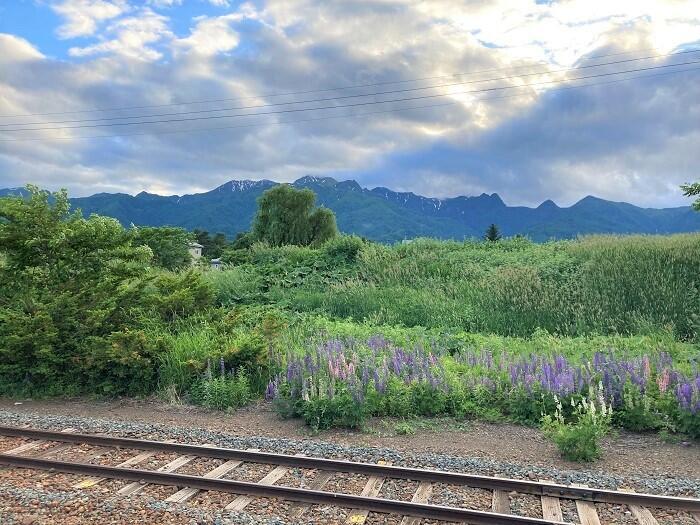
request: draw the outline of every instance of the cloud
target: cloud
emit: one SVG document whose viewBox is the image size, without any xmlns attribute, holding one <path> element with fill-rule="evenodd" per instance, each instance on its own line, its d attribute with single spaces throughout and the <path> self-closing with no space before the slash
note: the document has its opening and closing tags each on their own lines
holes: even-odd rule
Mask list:
<svg viewBox="0 0 700 525">
<path fill-rule="evenodd" d="M 109 25 L 100 38 L 101 42 L 83 47 L 72 47 L 69 51 L 70 55 L 76 57 L 85 57 L 94 55 L 115 53 L 130 58 L 135 58 L 145 60 L 156 60 L 164 56 L 161 52 L 153 48 L 153 45 L 172 36 L 167 24 L 167 18 L 154 12 L 148 8 L 144 8 L 133 17 L 122 18 Z"/>
<path fill-rule="evenodd" d="M 0 54 L 0 63 L 7 62 L 19 62 L 44 58 L 43 54 L 29 42 L 25 39 L 10 34 L 0 33 L 0 48 L 6 51 Z"/>
<path fill-rule="evenodd" d="M 147 0 L 148 5 L 158 8 L 170 8 L 176 6 L 182 5 L 183 0 Z"/>
<path fill-rule="evenodd" d="M 652 205 L 683 204 L 676 185 L 697 175 L 689 164 L 700 141 L 697 73 L 561 92 L 520 88 L 518 97 L 498 99 L 458 92 L 485 87 L 522 84 L 553 78 L 546 70 L 584 63 L 587 56 L 659 47 L 665 51 L 700 39 L 700 22 L 690 2 L 569 0 L 546 5 L 532 2 L 428 0 L 420 3 L 378 0 L 323 2 L 319 0 L 270 0 L 264 3 L 244 4 L 231 13 L 185 20 L 190 33 L 177 39 L 171 27 L 180 9 L 175 4 L 167 16 L 113 1 L 125 11 L 108 19 L 94 18 L 94 39 L 70 50 L 75 60 L 57 60 L 41 56 L 29 43 L 15 37 L 0 37 L 0 61 L 5 60 L 0 85 L 0 115 L 170 104 L 208 99 L 225 101 L 115 112 L 26 117 L 12 122 L 45 121 L 217 109 L 333 97 L 511 75 L 507 80 L 424 90 L 403 95 L 444 94 L 444 98 L 309 112 L 121 127 L 14 133 L 0 131 L 0 187 L 22 185 L 29 180 L 51 188 L 66 186 L 81 195 L 104 191 L 183 193 L 210 189 L 232 178 L 292 180 L 307 174 L 354 178 L 367 185 L 381 185 L 438 196 L 499 191 L 510 204 L 534 204 L 551 197 L 566 205 L 589 193 Z M 322 102 L 327 105 L 386 99 L 388 95 Z M 85 140 L 79 137 L 130 133 L 138 135 Z M 356 84 L 379 84 L 347 91 L 334 88 Z M 434 78 L 470 71 L 487 71 L 469 76 Z M 1 142 L 20 137 L 41 138 L 37 141 Z M 453 105 L 420 109 L 421 105 L 453 102 Z M 310 90 L 325 91 L 287 96 L 277 94 Z M 307 102 L 288 107 L 311 108 L 318 104 Z M 367 114 L 388 109 L 403 109 L 396 113 Z M 517 76 L 538 71 L 542 76 Z"/>
<path fill-rule="evenodd" d="M 462 193 L 498 192 L 509 203 L 536 205 L 547 197 L 567 206 L 588 194 L 600 195 L 613 200 L 630 201 L 647 206 L 683 204 L 678 187 L 683 182 L 697 178 L 697 171 L 691 160 L 700 141 L 700 70 L 679 75 L 642 79 L 638 81 L 549 93 L 515 117 L 503 121 L 485 132 L 451 141 L 437 141 L 428 148 L 404 152 L 388 158 L 366 177 L 370 180 L 388 180 L 390 185 L 414 189 L 429 195 L 446 196 Z"/>
<path fill-rule="evenodd" d="M 229 51 L 235 48 L 238 44 L 240 40 L 240 36 L 232 27 L 232 23 L 241 21 L 243 15 L 237 13 L 235 14 L 210 18 L 206 17 L 199 19 L 188 37 L 176 40 L 175 44 L 176 48 L 188 52 L 192 52 L 203 55 L 213 55 L 217 53 Z"/>
<path fill-rule="evenodd" d="M 119 16 L 129 10 L 129 6 L 125 0 L 64 0 L 51 6 L 54 11 L 66 21 L 57 29 L 58 37 L 65 39 L 94 35 L 100 23 Z"/>
</svg>

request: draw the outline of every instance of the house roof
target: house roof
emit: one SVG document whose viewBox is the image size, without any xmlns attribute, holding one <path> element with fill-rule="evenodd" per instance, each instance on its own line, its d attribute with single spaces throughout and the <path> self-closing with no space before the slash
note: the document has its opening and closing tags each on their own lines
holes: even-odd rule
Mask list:
<svg viewBox="0 0 700 525">
<path fill-rule="evenodd" d="M 203 245 L 200 244 L 195 242 L 192 242 L 187 245 L 191 248 L 203 248 Z"/>
</svg>

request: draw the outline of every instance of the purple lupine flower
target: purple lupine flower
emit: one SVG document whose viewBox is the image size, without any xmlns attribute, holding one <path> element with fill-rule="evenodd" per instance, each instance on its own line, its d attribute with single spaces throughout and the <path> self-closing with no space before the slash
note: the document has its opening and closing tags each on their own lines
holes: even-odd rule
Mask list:
<svg viewBox="0 0 700 525">
<path fill-rule="evenodd" d="M 276 378 L 269 381 L 265 393 L 265 399 L 269 401 L 273 400 L 278 397 L 279 393 L 279 386 L 278 379 Z"/>
</svg>

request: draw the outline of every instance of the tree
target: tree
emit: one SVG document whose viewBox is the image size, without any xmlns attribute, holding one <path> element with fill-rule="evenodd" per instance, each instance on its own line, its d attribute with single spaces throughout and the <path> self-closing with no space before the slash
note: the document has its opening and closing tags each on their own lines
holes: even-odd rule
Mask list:
<svg viewBox="0 0 700 525">
<path fill-rule="evenodd" d="M 688 183 L 681 186 L 681 188 L 684 192 L 684 196 L 689 196 L 687 197 L 696 196 L 700 196 L 700 182 L 696 182 L 694 183 Z M 693 202 L 692 206 L 696 211 L 700 211 L 700 197 Z"/>
<path fill-rule="evenodd" d="M 153 251 L 153 261 L 156 265 L 169 270 L 174 270 L 184 268 L 190 265 L 192 260 L 188 248 L 191 238 L 190 234 L 184 229 L 176 227 L 135 227 L 131 230 L 134 245 L 146 245 Z"/>
<path fill-rule="evenodd" d="M 214 235 L 212 242 L 207 251 L 205 255 L 209 258 L 220 258 L 227 246 L 227 243 L 225 234 L 219 232 Z"/>
<path fill-rule="evenodd" d="M 145 326 L 152 330 L 156 322 L 166 322 L 198 313 L 211 304 L 212 292 L 200 273 L 194 271 L 175 273 L 149 270 L 154 253 L 146 243 L 134 243 L 134 231 L 125 229 L 116 219 L 95 215 L 85 218 L 79 212 L 71 212 L 66 190 L 51 194 L 28 185 L 29 196 L 0 198 L 0 393 L 76 394 L 83 392 L 107 394 L 141 395 L 150 393 L 154 388 L 163 341 L 146 335 Z"/>
<path fill-rule="evenodd" d="M 483 238 L 488 241 L 495 242 L 501 239 L 501 235 L 498 226 L 495 224 L 491 224 L 487 229 Z"/>
<path fill-rule="evenodd" d="M 258 200 L 258 210 L 253 224 L 252 233 L 255 240 L 266 242 L 272 246 L 293 245 L 317 245 L 321 244 L 337 235 L 335 216 L 332 211 L 326 208 L 314 208 L 315 194 L 309 189 L 296 189 L 289 185 L 283 184 L 267 190 Z"/>
<path fill-rule="evenodd" d="M 250 248 L 254 244 L 255 240 L 251 232 L 237 232 L 236 236 L 231 244 L 231 249 L 236 250 L 245 250 Z"/>
<path fill-rule="evenodd" d="M 120 370 L 145 388 L 153 383 L 155 366 L 149 355 L 140 355 L 126 347 L 123 355 L 113 355 L 100 365 L 94 360 L 107 353 L 117 351 L 112 344 L 131 320 L 131 309 L 137 302 L 146 284 L 142 277 L 152 256 L 148 246 L 133 246 L 131 236 L 116 219 L 93 215 L 86 219 L 78 212 L 71 212 L 66 190 L 51 194 L 28 185 L 29 196 L 0 198 L 0 248 L 5 259 L 0 268 L 0 392 L 24 385 L 30 390 L 39 388 L 54 394 L 78 389 L 90 382 L 90 375 L 117 368 L 117 362 L 127 363 Z"/>
<path fill-rule="evenodd" d="M 196 242 L 202 245 L 202 256 L 208 259 L 219 258 L 227 246 L 226 238 L 224 233 L 217 233 L 212 237 L 208 231 L 200 229 L 194 229 L 193 232 Z"/>
</svg>

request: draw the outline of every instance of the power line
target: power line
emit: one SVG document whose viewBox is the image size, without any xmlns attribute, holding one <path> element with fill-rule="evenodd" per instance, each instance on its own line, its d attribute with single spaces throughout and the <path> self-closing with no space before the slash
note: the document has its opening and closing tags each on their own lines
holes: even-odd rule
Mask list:
<svg viewBox="0 0 700 525">
<path fill-rule="evenodd" d="M 511 75 L 493 78 L 473 80 L 428 86 L 383 91 L 363 94 L 347 95 L 287 102 L 282 102 L 225 108 L 197 110 L 177 112 L 148 114 L 144 115 L 122 116 L 52 121 L 16 123 L 0 123 L 0 127 L 11 126 L 40 126 L 50 124 L 61 124 L 91 122 L 96 122 L 146 118 L 151 118 L 232 111 L 284 106 L 288 105 L 330 101 L 384 95 L 419 91 L 459 85 L 500 81 L 547 74 L 566 73 L 587 69 L 660 58 L 671 57 L 696 52 L 692 50 L 666 54 L 649 56 L 587 65 L 576 68 L 566 68 L 539 73 L 527 73 L 515 76 Z"/>
<path fill-rule="evenodd" d="M 312 108 L 295 108 L 244 114 L 222 115 L 212 115 L 193 117 L 166 119 L 135 122 L 113 122 L 97 124 L 82 124 L 74 126 L 49 126 L 30 128 L 18 128 L 2 130 L 8 132 L 62 130 L 104 127 L 127 126 L 146 124 L 157 124 L 179 122 L 186 122 L 227 118 L 232 118 L 312 111 L 352 107 L 356 107 L 434 98 L 464 94 L 498 91 L 517 88 L 544 85 L 568 81 L 574 81 L 622 74 L 660 69 L 700 63 L 700 61 L 690 61 L 679 63 L 645 67 L 613 72 L 593 74 L 568 79 L 537 82 L 518 86 L 503 86 L 451 93 L 425 95 L 378 101 L 368 101 L 342 105 L 323 106 Z"/>
<path fill-rule="evenodd" d="M 57 112 L 32 113 L 8 115 L 0 115 L 0 118 L 18 118 L 32 116 L 42 116 L 111 111 L 124 111 L 136 109 L 142 109 L 179 106 L 251 99 L 266 97 L 275 97 L 326 92 L 394 84 L 414 82 L 444 78 L 457 77 L 497 71 L 516 70 L 531 68 L 536 64 L 531 65 L 513 66 L 487 69 L 478 71 L 457 73 L 447 75 L 424 77 L 400 80 L 350 85 L 319 89 L 298 91 L 283 93 L 271 93 L 245 97 L 236 97 L 172 103 L 104 108 L 98 108 Z M 583 58 L 587 60 L 649 51 L 655 48 L 641 48 L 636 50 L 604 54 L 596 55 Z M 698 50 L 689 50 L 676 53 L 686 53 Z M 539 64 L 546 65 L 545 61 L 540 61 Z M 547 70 L 541 73 L 546 74 Z M 666 56 L 670 54 L 657 56 Z"/>
<path fill-rule="evenodd" d="M 361 117 L 384 114 L 458 105 L 462 102 L 453 101 L 442 103 L 382 110 L 352 115 L 334 115 L 284 121 L 226 126 L 159 131 L 152 131 L 103 135 L 98 135 L 42 138 L 28 138 L 0 139 L 0 142 L 12 142 L 58 140 L 79 140 L 128 137 L 135 136 L 154 136 L 187 133 L 205 132 L 274 125 L 295 124 L 318 121 Z M 665 76 L 688 72 L 700 71 L 700 68 L 689 68 L 685 69 L 642 75 L 591 83 L 553 88 L 545 94 L 589 87 L 593 87 L 635 80 Z M 484 97 L 477 100 L 486 101 L 522 97 L 528 93 L 521 93 L 491 97 Z"/>
</svg>

